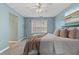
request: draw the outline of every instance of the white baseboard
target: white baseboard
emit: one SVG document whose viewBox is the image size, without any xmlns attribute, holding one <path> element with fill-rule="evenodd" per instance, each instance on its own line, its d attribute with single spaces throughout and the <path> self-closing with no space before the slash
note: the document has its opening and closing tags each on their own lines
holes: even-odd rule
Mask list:
<svg viewBox="0 0 79 59">
<path fill-rule="evenodd" d="M 8 48 L 9 50 L 9 46 L 0 51 L 0 53 L 1 53 L 7 50 Z"/>
</svg>

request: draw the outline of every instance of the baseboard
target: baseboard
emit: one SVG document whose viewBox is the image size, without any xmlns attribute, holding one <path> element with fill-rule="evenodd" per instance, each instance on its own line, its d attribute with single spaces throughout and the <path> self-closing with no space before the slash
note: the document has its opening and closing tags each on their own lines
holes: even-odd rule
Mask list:
<svg viewBox="0 0 79 59">
<path fill-rule="evenodd" d="M 9 46 L 0 51 L 0 53 L 2 53 L 8 49 L 9 49 Z"/>
</svg>

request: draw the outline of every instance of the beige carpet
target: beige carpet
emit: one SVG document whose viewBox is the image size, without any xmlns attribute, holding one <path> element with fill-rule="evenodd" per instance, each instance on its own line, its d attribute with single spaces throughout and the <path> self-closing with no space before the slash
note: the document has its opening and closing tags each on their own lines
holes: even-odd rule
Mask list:
<svg viewBox="0 0 79 59">
<path fill-rule="evenodd" d="M 17 42 L 9 43 L 9 49 L 8 49 L 2 53 L 0 55 L 23 55 L 23 52 L 25 44 L 27 39 L 25 39 L 19 42 Z"/>
</svg>

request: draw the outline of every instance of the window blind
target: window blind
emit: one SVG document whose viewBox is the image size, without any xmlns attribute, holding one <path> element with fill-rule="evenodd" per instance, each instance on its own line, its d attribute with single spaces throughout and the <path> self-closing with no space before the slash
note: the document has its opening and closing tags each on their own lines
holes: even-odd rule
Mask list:
<svg viewBox="0 0 79 59">
<path fill-rule="evenodd" d="M 38 20 L 32 20 L 32 33 L 47 33 L 47 20 L 40 20 L 36 19 Z"/>
</svg>

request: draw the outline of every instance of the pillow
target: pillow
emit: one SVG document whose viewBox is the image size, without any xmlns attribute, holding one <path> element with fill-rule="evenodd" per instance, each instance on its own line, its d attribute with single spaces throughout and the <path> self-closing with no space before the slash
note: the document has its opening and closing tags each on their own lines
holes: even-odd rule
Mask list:
<svg viewBox="0 0 79 59">
<path fill-rule="evenodd" d="M 68 38 L 67 37 L 68 32 L 67 29 L 63 29 L 65 28 L 61 29 L 60 30 L 60 37 Z"/>
<path fill-rule="evenodd" d="M 68 34 L 69 32 L 68 37 L 73 39 L 76 38 L 76 28 L 74 27 L 70 27 L 68 30 Z"/>
<path fill-rule="evenodd" d="M 60 29 L 56 29 L 54 33 L 54 35 L 59 36 L 60 34 Z"/>
</svg>

